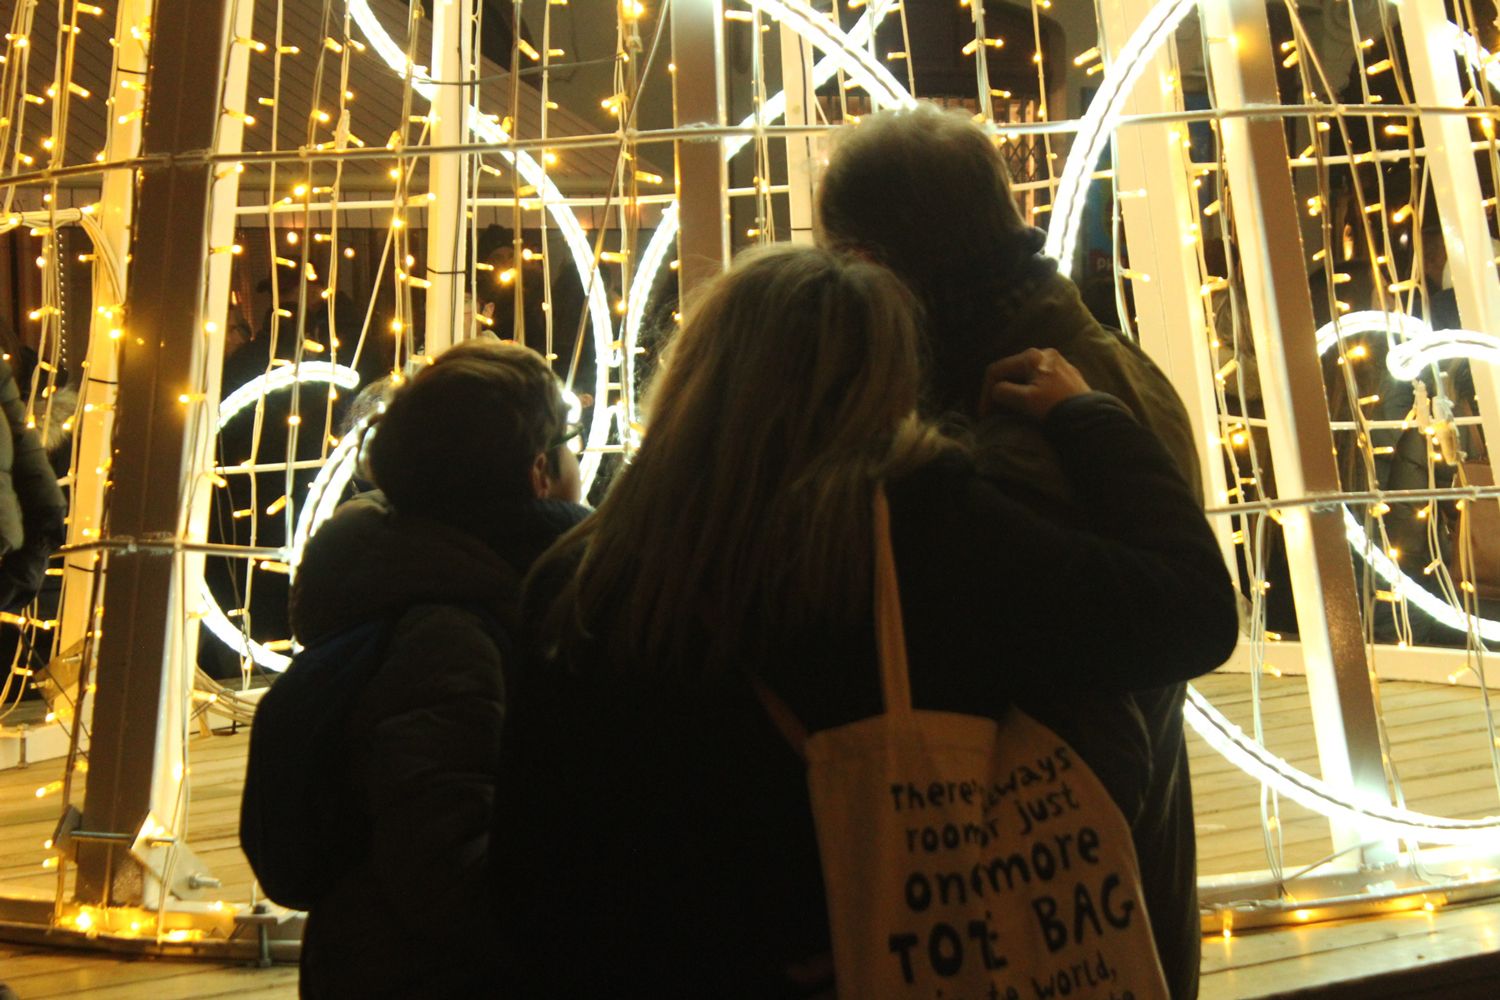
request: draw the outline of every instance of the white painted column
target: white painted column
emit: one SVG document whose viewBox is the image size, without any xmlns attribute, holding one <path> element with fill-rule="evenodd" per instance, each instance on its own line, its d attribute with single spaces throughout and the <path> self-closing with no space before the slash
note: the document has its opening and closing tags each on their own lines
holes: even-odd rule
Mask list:
<svg viewBox="0 0 1500 1000">
<path fill-rule="evenodd" d="M 1227 489 L 1216 398 L 1213 386 L 1214 367 L 1196 249 L 1197 200 L 1190 180 L 1184 143 L 1187 125 L 1163 123 L 1122 128 L 1114 136 L 1118 191 L 1126 193 L 1120 203 L 1131 269 L 1151 279 L 1134 283 L 1135 321 L 1141 347 L 1165 373 L 1183 400 L 1197 444 L 1203 493 L 1210 505 L 1223 502 Z M 1175 61 L 1168 45 L 1161 49 L 1125 103 L 1124 114 L 1135 115 L 1180 111 L 1183 106 Z M 1155 3 L 1150 0 L 1123 0 L 1101 7 L 1103 43 L 1109 59 L 1113 59 Z M 1230 521 L 1216 517 L 1213 522 L 1228 564 L 1234 566 Z M 1150 197 L 1133 196 L 1149 187 Z"/>
<path fill-rule="evenodd" d="M 814 195 L 819 166 L 813 152 L 814 138 L 810 135 L 788 135 L 785 143 L 789 209 L 789 242 L 807 244 L 813 243 Z M 798 33 L 783 24 L 780 29 L 780 49 L 782 84 L 786 103 L 785 124 L 789 126 L 812 125 L 816 118 L 816 96 L 812 81 L 812 68 L 817 56 L 812 46 Z"/>
<path fill-rule="evenodd" d="M 206 871 L 187 846 L 186 732 L 195 665 L 197 621 L 186 613 L 197 604 L 202 560 L 155 548 L 111 552 L 98 652 L 97 689 L 83 823 L 90 836 L 78 845 L 76 895 L 80 902 L 155 906 L 168 895 L 188 898 L 207 888 Z M 156 544 L 201 538 L 215 435 L 223 320 L 205 311 L 214 283 L 214 249 L 213 230 L 232 233 L 238 176 L 208 163 L 171 161 L 146 168 L 140 186 L 140 210 L 130 251 L 151 264 L 138 270 L 130 283 L 130 309 L 119 370 L 122 387 L 109 525 L 110 536 Z M 148 86 L 154 86 L 142 131 L 148 153 L 178 154 L 211 147 L 222 153 L 237 154 L 250 50 L 230 40 L 250 35 L 253 0 L 160 0 Z M 208 30 L 221 58 L 203 58 L 202 33 Z M 218 264 L 220 302 L 227 296 L 227 269 Z"/>
<path fill-rule="evenodd" d="M 1500 281 L 1471 138 L 1469 119 L 1453 115 L 1430 114 L 1420 116 L 1423 141 L 1452 275 L 1455 294 L 1464 328 L 1500 334 Z M 1408 56 L 1411 82 L 1419 105 L 1462 107 L 1466 85 L 1460 81 L 1455 52 L 1459 29 L 1447 19 L 1442 0 L 1409 0 L 1397 7 Z M 1474 360 L 1471 365 L 1486 444 L 1493 459 L 1500 446 L 1500 374 L 1493 365 Z"/>
<path fill-rule="evenodd" d="M 680 216 L 678 247 L 680 292 L 684 300 L 694 286 L 724 270 L 730 258 L 729 217 L 727 198 L 727 172 L 721 139 L 702 141 L 683 140 L 675 143 L 676 186 Z M 726 96 L 724 78 L 723 10 L 721 0 L 677 0 L 672 7 L 673 94 L 674 124 L 680 128 L 694 125 L 721 126 L 726 125 Z"/>
<path fill-rule="evenodd" d="M 103 236 L 96 250 L 98 258 L 83 384 L 80 389 L 67 536 L 68 545 L 87 544 L 100 538 L 117 392 L 119 335 L 124 323 L 122 308 L 129 267 L 128 259 L 134 213 L 135 171 L 120 168 L 104 173 L 98 217 Z M 105 151 L 107 162 L 130 160 L 139 154 L 148 52 L 143 44 L 153 5 L 152 0 L 120 0 L 115 27 L 115 70 Z M 65 558 L 58 649 L 65 651 L 80 641 L 88 630 L 95 571 L 99 561 L 96 553 L 84 552 Z M 111 282 L 106 275 L 106 259 L 112 266 L 118 282 Z"/>
<path fill-rule="evenodd" d="M 472 331 L 456 329 L 464 314 L 465 272 L 468 268 L 467 219 L 469 176 L 469 157 L 462 153 L 444 153 L 429 157 L 429 191 L 433 198 L 426 207 L 427 231 L 427 281 L 425 317 L 425 354 L 435 356 L 457 339 L 467 339 Z M 428 135 L 433 146 L 452 146 L 464 142 L 468 132 L 465 110 L 474 97 L 473 0 L 436 0 L 432 28 L 431 76 L 436 83 L 431 112 L 436 118 Z"/>
<path fill-rule="evenodd" d="M 1221 122 L 1248 312 L 1257 356 L 1278 493 L 1283 497 L 1337 492 L 1340 487 L 1299 224 L 1282 119 L 1274 113 L 1258 119 L 1236 117 Z M 1366 657 L 1358 596 L 1341 510 L 1297 507 L 1282 513 L 1300 639 L 1304 650 L 1322 778 L 1359 800 L 1388 803 L 1371 672 Z M 1222 0 L 1201 5 L 1215 89 L 1222 107 L 1278 106 L 1273 50 L 1263 0 Z M 1370 839 L 1355 826 L 1335 821 L 1331 825 L 1335 850 L 1352 849 Z M 1379 844 L 1360 853 L 1368 865 L 1392 859 L 1391 845 Z"/>
</svg>

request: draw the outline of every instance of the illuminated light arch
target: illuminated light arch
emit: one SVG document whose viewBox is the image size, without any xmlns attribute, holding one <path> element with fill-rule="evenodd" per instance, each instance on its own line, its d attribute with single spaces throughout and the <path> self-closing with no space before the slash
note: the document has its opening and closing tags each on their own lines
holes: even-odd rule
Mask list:
<svg viewBox="0 0 1500 1000">
<path fill-rule="evenodd" d="M 1189 686 L 1184 712 L 1186 721 L 1210 746 L 1242 770 L 1285 797 L 1314 812 L 1349 823 L 1371 835 L 1432 844 L 1494 847 L 1500 836 L 1500 817 L 1490 816 L 1475 820 L 1460 820 L 1430 815 L 1379 802 L 1352 803 L 1346 795 L 1318 778 L 1309 775 L 1260 745 L 1216 710 L 1198 691 Z"/>
<path fill-rule="evenodd" d="M 321 361 L 309 361 L 277 368 L 248 382 L 223 399 L 218 408 L 216 430 L 221 432 L 232 419 L 266 395 L 298 385 L 323 383 L 348 390 L 356 389 L 361 379 L 354 368 Z M 208 587 L 206 581 L 200 581 L 200 596 L 204 613 L 203 623 L 211 633 L 242 656 L 248 657 L 267 669 L 280 672 L 290 664 L 290 658 L 253 640 L 232 623 Z M 325 468 L 334 464 L 331 459 Z"/>
<path fill-rule="evenodd" d="M 1086 202 L 1086 192 L 1093 169 L 1111 138 L 1127 98 L 1157 52 L 1189 13 L 1196 9 L 1198 0 L 1161 0 L 1146 15 L 1116 56 L 1112 58 L 1096 93 L 1081 121 L 1058 184 L 1043 253 L 1067 264 L 1073 259 Z"/>
<path fill-rule="evenodd" d="M 1221 715 L 1191 687 L 1184 717 L 1207 742 L 1246 773 L 1313 811 L 1397 836 L 1429 843 L 1492 844 L 1500 835 L 1500 819 L 1452 820 L 1385 805 L 1351 802 L 1327 785 L 1269 753 Z M 1124 100 L 1145 69 L 1148 61 L 1196 5 L 1196 0 L 1162 0 L 1148 15 L 1116 57 L 1084 119 L 1060 181 L 1044 252 L 1067 261 L 1075 248 L 1089 176 L 1113 130 Z M 808 39 L 829 54 L 814 67 L 814 87 L 841 69 L 876 98 L 897 106 L 913 99 L 886 70 L 858 48 L 888 7 L 863 17 L 852 31 L 844 35 L 797 0 L 749 0 L 750 5 L 799 29 L 816 28 Z M 668 209 L 645 251 L 627 299 L 624 335 L 627 365 L 636 345 L 647 296 L 678 228 L 676 205 Z M 350 11 L 392 70 L 403 74 L 405 61 L 363 0 L 351 0 Z M 574 217 L 561 205 L 549 204 L 582 275 L 593 271 L 592 254 Z M 607 304 L 597 280 L 590 303 L 601 373 L 607 370 L 609 321 Z M 525 154 L 506 155 L 550 203 L 556 193 L 540 167 Z M 489 141 L 505 142 L 505 134 L 470 106 L 471 128 Z M 304 505 L 303 511 L 331 509 L 342 489 L 330 489 L 336 475 L 330 475 L 317 501 Z M 779 94 L 764 106 L 758 120 L 766 124 L 785 113 L 784 95 Z M 597 405 L 589 441 L 608 427 L 608 408 Z M 325 469 L 352 468 L 356 445 L 350 444 L 337 462 L 330 460 Z M 750 141 L 744 138 L 724 142 L 726 157 L 732 157 Z M 414 88 L 431 101 L 431 87 L 414 80 Z M 1385 556 L 1377 551 L 1371 564 L 1380 572 Z M 310 519 L 308 533 L 297 532 L 302 543 L 317 525 Z M 1454 337 L 1445 346 L 1456 347 L 1460 340 Z M 754 115 L 742 125 L 755 125 Z M 352 433 L 339 446 L 356 439 Z"/>
<path fill-rule="evenodd" d="M 1493 846 L 1500 841 L 1500 816 L 1468 821 L 1433 816 L 1384 804 L 1353 801 L 1337 789 L 1291 765 L 1251 739 L 1189 685 L 1184 719 L 1205 741 L 1250 776 L 1309 809 L 1330 818 L 1346 820 L 1363 829 L 1425 843 Z M 1161 0 L 1144 19 L 1109 66 L 1077 134 L 1059 183 L 1043 253 L 1065 262 L 1073 259 L 1090 174 L 1118 122 L 1124 101 L 1154 55 L 1198 2 L 1194 0 Z M 1319 330 L 1318 343 L 1320 353 L 1355 332 L 1405 332 L 1415 346 L 1396 356 L 1402 372 L 1441 357 L 1456 357 L 1460 343 L 1476 344 L 1484 356 L 1500 355 L 1500 340 L 1470 331 L 1434 331 L 1414 317 L 1376 312 L 1351 314 Z M 1402 596 L 1424 610 L 1438 607 L 1461 622 L 1453 627 L 1467 632 L 1468 620 L 1418 585 L 1404 586 L 1405 575 L 1383 551 L 1370 545 L 1363 529 L 1345 508 L 1346 535 L 1356 551 L 1369 556 L 1371 566 Z M 1475 618 L 1474 626 L 1483 638 L 1500 640 L 1500 623 Z M 1472 59 L 1472 52 L 1456 42 L 1456 52 Z"/>
<path fill-rule="evenodd" d="M 1418 376 L 1423 368 L 1439 360 L 1469 357 L 1500 362 L 1500 338 L 1468 330 L 1433 331 L 1427 323 L 1417 317 L 1371 310 L 1352 312 L 1320 328 L 1317 332 L 1318 351 L 1324 355 L 1345 337 L 1373 334 L 1400 335 L 1404 340 L 1390 344 L 1386 360 L 1388 370 L 1398 379 L 1409 380 Z M 1343 512 L 1346 536 L 1354 549 L 1365 559 L 1397 596 L 1418 607 L 1438 623 L 1466 634 L 1471 624 L 1468 617 L 1428 590 L 1402 570 L 1379 546 L 1374 546 L 1358 520 L 1346 507 Z M 1476 616 L 1471 620 L 1476 633 L 1484 640 L 1500 642 L 1500 622 Z"/>
<path fill-rule="evenodd" d="M 1451 330 L 1430 331 L 1418 340 L 1411 340 L 1392 346 L 1387 354 L 1387 367 L 1396 378 L 1406 380 L 1414 379 L 1423 368 L 1438 361 L 1464 358 L 1485 361 L 1492 364 L 1500 364 L 1500 338 L 1475 331 L 1457 329 Z"/>
</svg>

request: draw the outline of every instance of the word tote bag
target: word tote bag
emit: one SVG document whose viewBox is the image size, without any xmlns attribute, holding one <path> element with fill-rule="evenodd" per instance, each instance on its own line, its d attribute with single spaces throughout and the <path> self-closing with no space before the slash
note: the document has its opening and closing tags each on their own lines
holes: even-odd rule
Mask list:
<svg viewBox="0 0 1500 1000">
<path fill-rule="evenodd" d="M 809 735 L 784 703 L 761 685 L 758 690 L 774 722 L 806 758 L 810 793 L 825 880 L 838 994 L 842 998 L 923 998 L 927 1000 L 1154 1000 L 1168 996 L 1144 904 L 1127 822 L 1096 776 L 1063 739 L 1016 708 L 997 720 L 950 712 L 913 710 L 902 619 L 884 491 L 875 500 L 875 614 L 885 714 Z M 998 665 L 974 664 L 976 670 L 1001 669 Z"/>
</svg>

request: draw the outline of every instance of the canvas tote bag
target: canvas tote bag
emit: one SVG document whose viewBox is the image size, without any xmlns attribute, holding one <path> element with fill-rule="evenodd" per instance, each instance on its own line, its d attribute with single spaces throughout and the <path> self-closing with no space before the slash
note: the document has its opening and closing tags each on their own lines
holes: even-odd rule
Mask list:
<svg viewBox="0 0 1500 1000">
<path fill-rule="evenodd" d="M 827 895 L 838 996 L 846 1000 L 907 997 L 928 1000 L 1165 999 L 1167 992 L 1141 893 L 1136 857 L 1126 821 L 1093 772 L 1056 733 L 1014 708 L 1000 719 L 912 709 L 904 635 L 885 494 L 875 498 L 875 614 L 885 714 L 809 735 L 787 706 L 761 684 L 756 687 L 774 723 L 805 758 Z"/>
</svg>

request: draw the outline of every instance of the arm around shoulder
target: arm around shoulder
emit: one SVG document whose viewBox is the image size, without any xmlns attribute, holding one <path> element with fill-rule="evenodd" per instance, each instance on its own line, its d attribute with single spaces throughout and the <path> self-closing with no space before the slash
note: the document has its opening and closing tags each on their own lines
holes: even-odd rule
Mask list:
<svg viewBox="0 0 1500 1000">
<path fill-rule="evenodd" d="M 1214 537 L 1191 492 L 1160 444 L 1109 396 L 1091 393 L 1057 406 L 1042 425 L 1072 486 L 1083 523 L 1064 523 L 968 470 L 934 471 L 892 488 L 893 513 L 904 596 L 909 578 L 914 594 L 933 594 L 960 606 L 946 612 L 982 623 L 997 634 L 996 659 L 1019 668 L 1005 675 L 1016 687 L 1052 691 L 1075 684 L 1105 693 L 1127 693 L 1184 681 L 1210 671 L 1230 656 L 1238 637 L 1237 599 Z"/>
<path fill-rule="evenodd" d="M 1098 593 L 1098 600 L 1113 598 L 1110 619 L 1123 646 L 1133 645 L 1127 637 L 1135 633 L 1156 644 L 1155 655 L 1171 662 L 1169 681 L 1186 680 L 1212 670 L 1228 658 L 1238 640 L 1238 601 L 1218 543 L 1198 502 L 1195 487 L 1183 478 L 1179 465 L 1152 431 L 1139 424 L 1122 404 L 1103 393 L 1090 393 L 1059 406 L 1050 414 L 1044 426 L 1088 522 L 1088 527 L 1105 546 L 1088 556 L 1097 563 L 1095 579 L 1113 579 L 1108 594 Z M 1122 563 L 1122 545 L 1131 553 Z"/>
</svg>

